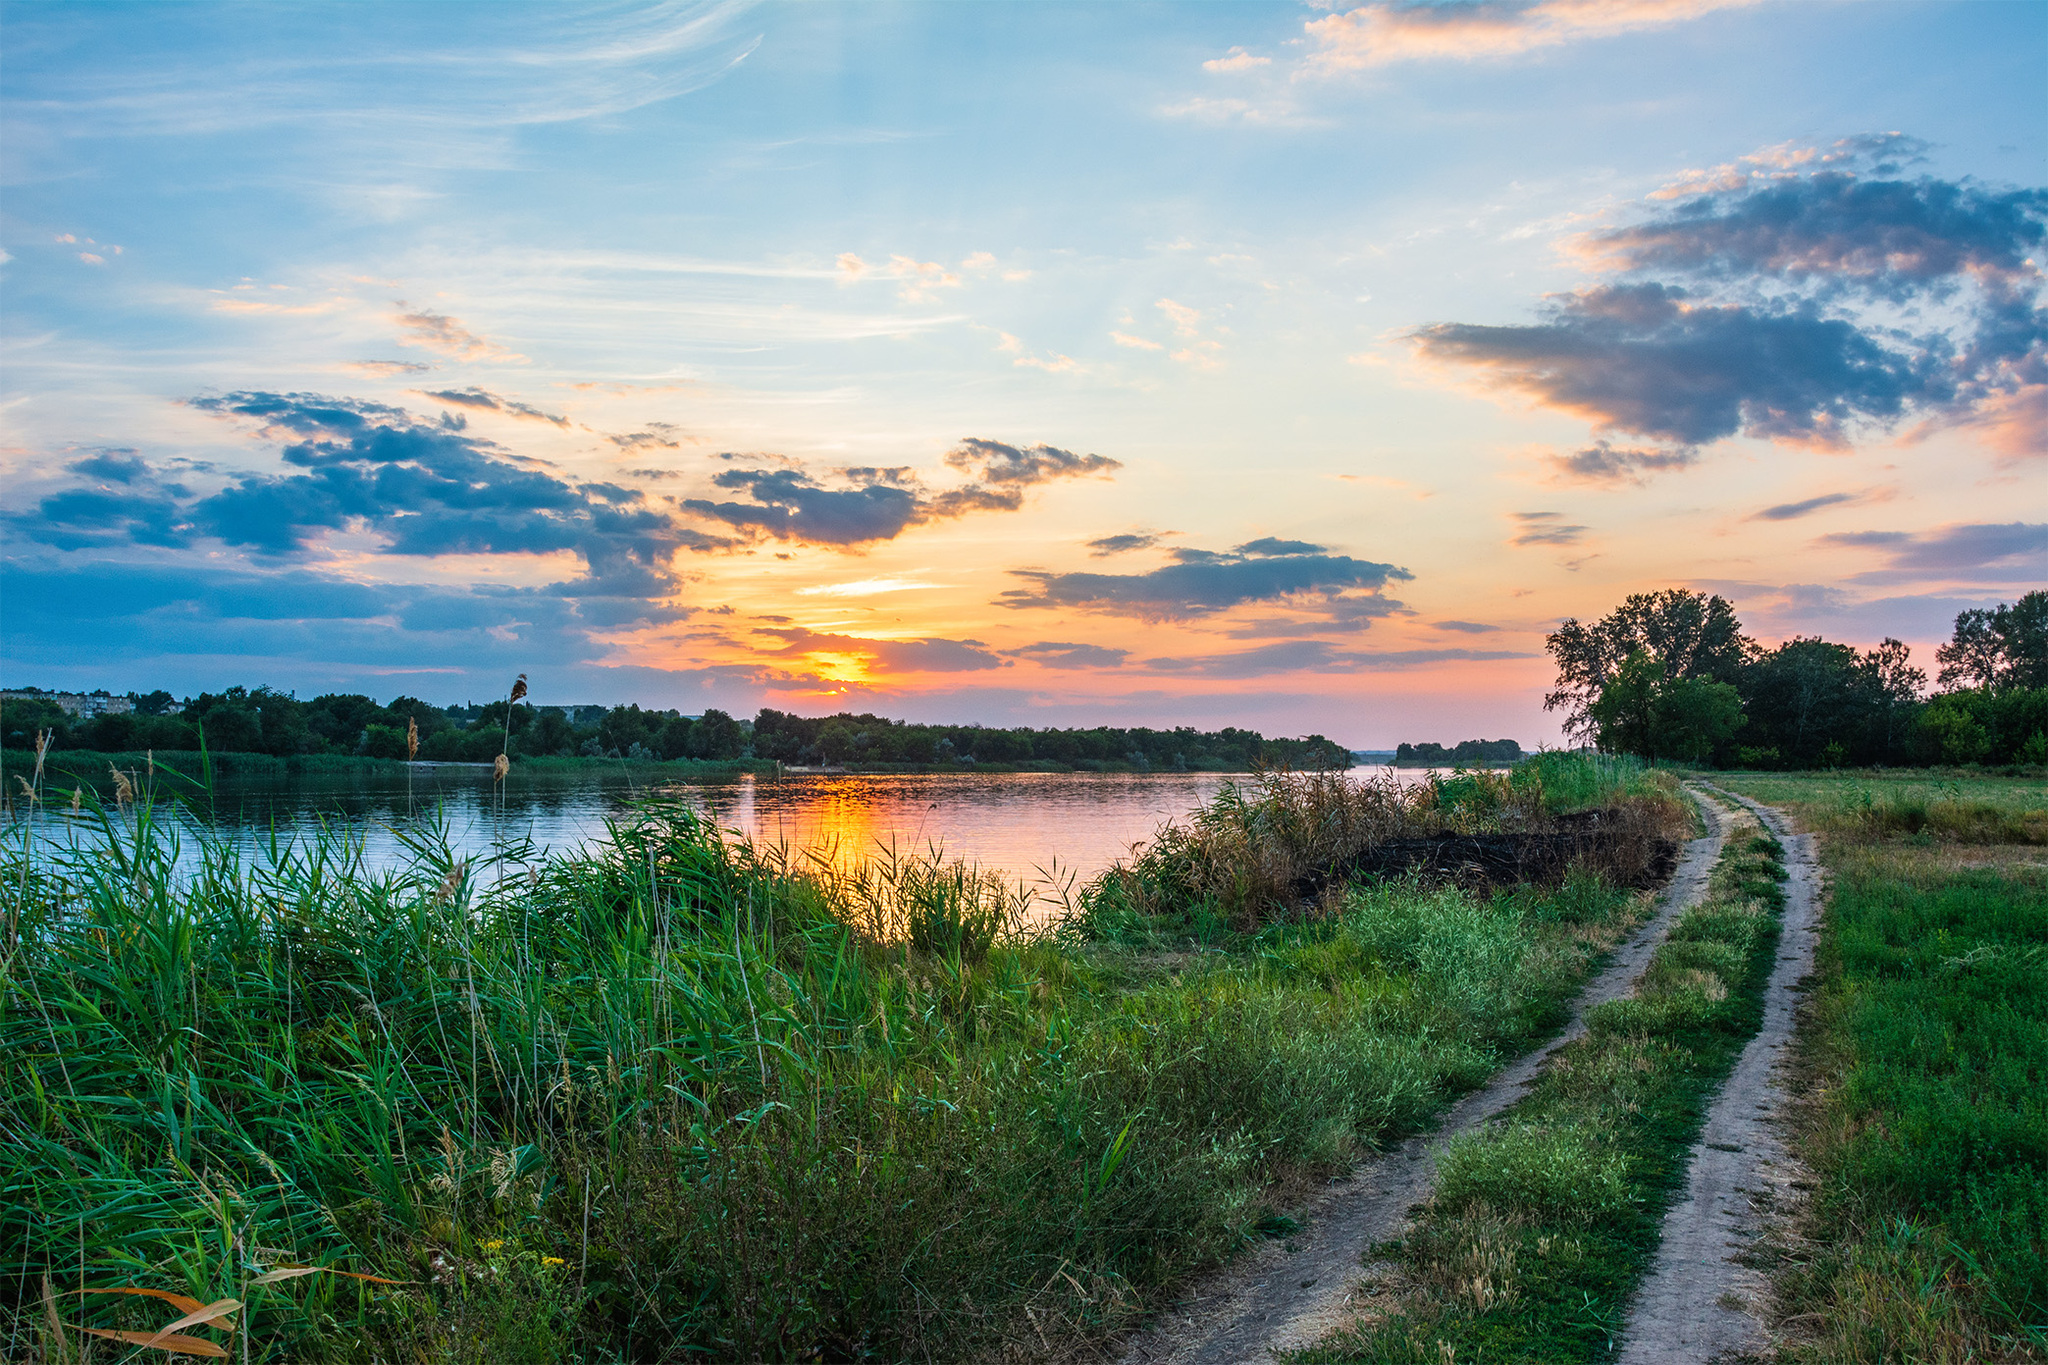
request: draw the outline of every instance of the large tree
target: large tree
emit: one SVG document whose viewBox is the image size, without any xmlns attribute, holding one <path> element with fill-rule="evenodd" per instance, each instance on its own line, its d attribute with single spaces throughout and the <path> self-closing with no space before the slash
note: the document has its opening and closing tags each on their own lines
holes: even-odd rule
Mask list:
<svg viewBox="0 0 2048 1365">
<path fill-rule="evenodd" d="M 1992 689 L 2048 687 L 2048 591 L 2039 590 L 2023 595 L 2016 603 L 1963 611 L 1956 619 L 1952 640 L 1937 650 L 1938 680 L 1944 688 L 1981 688 Z"/>
<path fill-rule="evenodd" d="M 1756 646 L 1743 632 L 1732 605 L 1723 597 L 1681 589 L 1631 595 L 1620 606 L 1590 626 L 1568 618 L 1545 642 L 1558 667 L 1557 686 L 1545 698 L 1545 710 L 1564 710 L 1566 735 L 1594 739 L 1601 726 L 1591 713 L 1606 687 L 1631 657 L 1640 654 L 1649 661 L 1637 670 L 1653 670 L 1659 683 L 1695 680 L 1733 685 Z"/>
</svg>

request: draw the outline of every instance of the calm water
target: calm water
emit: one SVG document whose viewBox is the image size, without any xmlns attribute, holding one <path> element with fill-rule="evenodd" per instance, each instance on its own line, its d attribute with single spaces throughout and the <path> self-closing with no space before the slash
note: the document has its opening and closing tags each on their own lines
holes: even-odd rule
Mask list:
<svg viewBox="0 0 2048 1365">
<path fill-rule="evenodd" d="M 323 777 L 288 783 L 222 783 L 209 821 L 216 832 L 248 848 L 276 836 L 305 836 L 324 824 L 360 839 L 373 869 L 401 865 L 410 857 L 397 834 L 439 815 L 457 852 L 480 853 L 501 842 L 528 839 L 540 850 L 569 851 L 603 837 L 606 822 L 650 794 L 687 801 L 723 825 L 761 840 L 829 851 L 841 863 L 867 858 L 891 844 L 905 850 L 932 845 L 1031 885 L 1055 869 L 1085 879 L 1129 852 L 1131 845 L 1208 801 L 1228 778 L 1217 774 L 1096 775 L 1074 774 L 805 775 L 646 785 L 616 775 L 509 779 L 501 812 L 487 771 L 454 768 L 415 771 L 410 802 L 403 778 Z M 39 815 L 39 839 L 77 838 L 62 808 Z"/>
</svg>

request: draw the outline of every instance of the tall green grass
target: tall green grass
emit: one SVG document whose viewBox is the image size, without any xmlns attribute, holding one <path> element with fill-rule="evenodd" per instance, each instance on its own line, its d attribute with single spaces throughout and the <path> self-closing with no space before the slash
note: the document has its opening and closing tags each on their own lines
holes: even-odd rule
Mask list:
<svg viewBox="0 0 2048 1365">
<path fill-rule="evenodd" d="M 2048 1353 L 2048 879 L 2037 866 L 1958 868 L 1908 847 L 1844 843 L 1829 849 L 1836 877 L 1808 1042 L 1826 1090 L 1803 1152 L 1820 1182 L 1809 1221 L 1818 1235 L 1787 1270 L 1783 1296 L 1807 1318 L 1795 1359 L 1848 1362 L 2019 1359 Z"/>
<path fill-rule="evenodd" d="M 416 861 L 398 872 L 367 870 L 360 845 L 333 832 L 244 854 L 186 833 L 148 804 L 100 810 L 98 838 L 0 860 L 0 1299 L 9 1357 L 59 1358 L 41 1287 L 64 1323 L 137 1330 L 166 1321 L 155 1300 L 73 1292 L 138 1287 L 248 1305 L 206 1331 L 248 1359 L 422 1360 L 906 1359 L 1102 1337 L 1183 1275 L 1255 1237 L 1271 1190 L 1409 1129 L 1561 1016 L 1562 1003 L 1636 901 L 1582 877 L 1558 891 L 1476 899 L 1454 889 L 1389 886 L 1347 897 L 1323 920 L 1265 928 L 1220 952 L 1163 961 L 1021 931 L 1014 891 L 941 857 L 884 859 L 854 872 L 724 834 L 682 806 L 647 805 L 587 854 L 536 860 L 519 848 L 465 863 L 426 825 L 407 829 Z M 382 1276 L 397 1287 L 329 1275 L 265 1278 L 295 1264 Z"/>
</svg>

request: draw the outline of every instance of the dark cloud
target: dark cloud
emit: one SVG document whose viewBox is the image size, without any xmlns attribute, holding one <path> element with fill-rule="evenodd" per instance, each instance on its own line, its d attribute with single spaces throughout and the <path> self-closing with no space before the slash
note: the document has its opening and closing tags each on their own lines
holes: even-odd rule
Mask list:
<svg viewBox="0 0 2048 1365">
<path fill-rule="evenodd" d="M 1966 182 L 1861 178 L 1851 171 L 1828 169 L 1802 177 L 1695 196 L 1659 219 L 1589 237 L 1588 245 L 1619 268 L 1729 280 L 1762 278 L 1856 286 L 1896 300 L 1970 276 L 2010 278 L 2030 274 L 2048 234 L 2048 191 L 2037 189 L 1995 191 Z"/>
<path fill-rule="evenodd" d="M 237 393 L 192 401 L 198 410 L 260 422 L 262 434 L 281 443 L 280 459 L 297 473 L 244 474 L 207 496 L 195 497 L 185 487 L 123 462 L 126 487 L 117 498 L 88 488 L 59 492 L 11 522 L 22 535 L 61 548 L 134 544 L 187 548 L 208 537 L 264 555 L 289 558 L 326 532 L 361 528 L 382 537 L 387 555 L 434 556 L 457 553 L 575 553 L 585 561 L 588 579 L 558 586 L 564 594 L 610 593 L 631 598 L 658 595 L 673 586 L 666 564 L 677 549 L 713 549 L 721 543 L 684 527 L 637 492 L 609 484 L 579 485 L 515 463 L 513 456 L 465 431 L 459 416 L 428 423 L 385 404 L 301 394 Z"/>
<path fill-rule="evenodd" d="M 1603 440 L 1570 454 L 1551 457 L 1551 463 L 1558 473 L 1572 480 L 1597 483 L 1644 482 L 1651 473 L 1687 468 L 1699 460 L 1699 451 L 1683 445 L 1672 449 L 1616 448 Z"/>
<path fill-rule="evenodd" d="M 130 484 L 151 472 L 148 466 L 133 449 L 100 450 L 91 455 L 68 463 L 65 468 L 76 473 L 123 484 Z"/>
<path fill-rule="evenodd" d="M 1128 650 L 1081 643 L 1045 641 L 1003 652 L 1010 656 L 1031 659 L 1047 667 L 1059 669 L 1104 668 L 1120 667 L 1129 654 Z"/>
<path fill-rule="evenodd" d="M 1302 640 L 1277 643 L 1231 654 L 1185 658 L 1161 658 L 1142 661 L 1146 670 L 1217 679 L 1243 679 L 1296 671 L 1341 672 L 1418 666 L 1449 661 L 1475 661 L 1539 657 L 1528 652 L 1457 649 L 1428 649 L 1385 651 L 1346 651 L 1324 641 Z"/>
<path fill-rule="evenodd" d="M 1119 462 L 1096 455 L 1082 455 L 1048 446 L 1017 447 L 971 437 L 946 456 L 946 464 L 969 474 L 972 481 L 961 487 L 929 494 L 911 467 L 852 467 L 839 472 L 847 487 L 830 487 L 786 459 L 780 468 L 737 468 L 722 472 L 712 481 L 721 488 L 744 490 L 752 502 L 687 501 L 683 505 L 694 512 L 772 539 L 845 546 L 890 539 L 912 526 L 984 511 L 1020 510 L 1030 487 L 1062 479 L 1107 473 L 1121 467 Z M 744 458 L 726 453 L 718 458 L 730 461 Z"/>
<path fill-rule="evenodd" d="M 1327 547 L 1313 543 L 1265 537 L 1241 544 L 1233 548 L 1236 554 L 1255 557 L 1270 557 L 1321 554 L 1327 552 Z"/>
<path fill-rule="evenodd" d="M 1923 533 L 1876 531 L 1838 533 L 1820 537 L 1818 544 L 1875 549 L 1884 552 L 1886 567 L 1852 576 L 1848 582 L 1876 585 L 1946 580 L 1991 583 L 2037 584 L 2048 580 L 2048 523 L 1958 524 Z"/>
<path fill-rule="evenodd" d="M 1457 620 L 1433 622 L 1435 629 L 1453 631 L 1472 634 L 1491 633 L 1499 631 L 1501 627 L 1489 624 Z"/>
<path fill-rule="evenodd" d="M 1294 600 L 1331 602 L 1347 591 L 1379 592 L 1389 582 L 1413 578 L 1407 570 L 1392 565 L 1327 554 L 1277 554 L 1254 558 L 1205 551 L 1175 551 L 1178 562 L 1146 573 L 1124 575 L 1017 570 L 1012 572 L 1033 585 L 1004 592 L 999 604 L 1017 608 L 1072 608 L 1150 620 L 1183 619 L 1210 615 L 1249 603 Z"/>
<path fill-rule="evenodd" d="M 1158 534 L 1127 533 L 1108 536 L 1085 542 L 1093 557 L 1106 557 L 1151 548 L 1157 545 L 1162 537 Z"/>
<path fill-rule="evenodd" d="M 491 411 L 518 418 L 541 421 L 565 428 L 571 425 L 566 417 L 549 414 L 529 404 L 473 386 L 468 388 L 437 391 L 418 391 L 424 396 L 442 403 L 476 410 Z"/>
<path fill-rule="evenodd" d="M 816 653 L 856 655 L 873 660 L 889 673 L 978 671 L 1012 666 L 1011 661 L 994 654 L 981 641 L 928 638 L 901 640 L 883 640 L 814 631 L 799 627 L 758 629 L 755 633 L 782 640 L 784 648 L 775 657 L 790 658 Z"/>
<path fill-rule="evenodd" d="M 1516 546 L 1545 545 L 1573 545 L 1579 543 L 1590 528 L 1583 525 L 1567 524 L 1562 521 L 1562 514 L 1548 511 L 1511 513 L 1521 528 L 1510 543 Z"/>
<path fill-rule="evenodd" d="M 1833 493 L 1790 503 L 1774 505 L 1758 512 L 1750 519 L 1776 521 L 1797 519 L 1830 506 L 1857 501 L 1857 495 L 1845 493 Z"/>
<path fill-rule="evenodd" d="M 1912 415 L 1951 425 L 2023 409 L 2048 383 L 2048 312 L 2041 308 L 2041 252 L 2048 241 L 2048 190 L 1986 188 L 1967 181 L 1898 178 L 1904 142 L 1896 138 L 1849 139 L 1824 155 L 1755 157 L 1752 167 L 1727 167 L 1671 192 L 1683 201 L 1655 218 L 1584 239 L 1589 256 L 1633 278 L 1553 297 L 1541 321 L 1521 326 L 1435 325 L 1412 334 L 1423 355 L 1487 371 L 1506 387 L 1610 429 L 1671 441 L 1677 452 L 1614 451 L 1601 445 L 1557 462 L 1568 476 L 1612 480 L 1691 463 L 1688 448 L 1738 434 L 1835 448 Z"/>
<path fill-rule="evenodd" d="M 1506 386 L 1604 425 L 1685 445 L 1699 445 L 1739 433 L 1839 447 L 1853 423 L 1895 420 L 1913 403 L 1939 403 L 1953 395 L 1954 386 L 1931 343 L 1899 351 L 1807 302 L 1784 307 L 1705 303 L 1677 286 L 1646 283 L 1594 287 L 1553 301 L 1546 322 L 1528 326 L 1436 325 L 1413 334 L 1425 355 L 1489 370 Z"/>
<path fill-rule="evenodd" d="M 925 517 L 916 494 L 893 485 L 873 484 L 846 489 L 827 489 L 797 470 L 735 470 L 723 471 L 712 480 L 717 487 L 745 490 L 754 502 L 742 503 L 691 499 L 682 504 L 694 512 L 779 539 L 817 544 L 848 545 L 890 539 Z"/>
</svg>

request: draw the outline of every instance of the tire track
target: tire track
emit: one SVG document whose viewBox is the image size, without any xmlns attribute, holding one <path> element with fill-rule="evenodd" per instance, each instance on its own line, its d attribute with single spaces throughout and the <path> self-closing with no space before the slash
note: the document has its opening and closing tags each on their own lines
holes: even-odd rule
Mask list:
<svg viewBox="0 0 2048 1365">
<path fill-rule="evenodd" d="M 1784 1142 L 1782 1117 L 1790 1111 L 1786 1071 L 1801 983 L 1812 971 L 1819 926 L 1820 878 L 1811 835 L 1795 835 L 1784 812 L 1723 792 L 1757 815 L 1785 847 L 1786 899 L 1775 966 L 1765 988 L 1763 1021 L 1713 1102 L 1690 1158 L 1684 1197 L 1666 1213 L 1656 1263 L 1637 1291 L 1622 1338 L 1619 1365 L 1696 1365 L 1754 1354 L 1769 1343 L 1765 1324 L 1769 1276 L 1738 1264 L 1737 1258 L 1761 1235 L 1773 1203 L 1780 1201 L 1800 1168 Z"/>
<path fill-rule="evenodd" d="M 1399 1234 L 1412 1207 L 1429 1197 L 1438 1153 L 1451 1139 L 1484 1123 L 1512 1105 L 1557 1050 L 1585 1034 L 1584 1014 L 1595 1006 L 1628 995 L 1677 917 L 1700 900 L 1720 854 L 1726 821 L 1714 802 L 1692 793 L 1709 833 L 1689 842 L 1651 918 L 1611 954 L 1608 965 L 1575 999 L 1571 1021 L 1554 1039 L 1496 1073 L 1488 1083 L 1450 1108 L 1433 1129 L 1361 1164 L 1303 1211 L 1305 1230 L 1289 1240 L 1295 1251 L 1270 1242 L 1200 1281 L 1149 1329 L 1128 1341 L 1119 1365 L 1264 1365 L 1275 1351 L 1308 1347 L 1349 1321 L 1353 1289 L 1370 1246 Z"/>
</svg>

